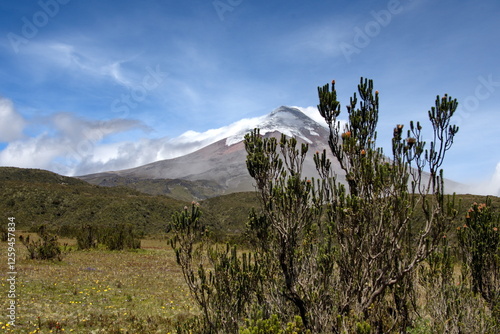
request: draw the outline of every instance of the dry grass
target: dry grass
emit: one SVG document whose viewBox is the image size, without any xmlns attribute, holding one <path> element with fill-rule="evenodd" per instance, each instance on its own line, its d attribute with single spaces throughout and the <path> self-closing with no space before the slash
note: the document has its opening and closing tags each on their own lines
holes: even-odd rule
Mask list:
<svg viewBox="0 0 500 334">
<path fill-rule="evenodd" d="M 174 332 L 175 322 L 197 314 L 196 306 L 190 296 L 178 267 L 175 262 L 175 256 L 166 241 L 152 240 L 143 240 L 143 249 L 136 251 L 108 251 L 104 250 L 84 251 L 72 251 L 60 262 L 26 260 L 26 251 L 20 241 L 16 243 L 17 257 L 16 269 L 17 273 L 16 291 L 17 297 L 16 328 L 6 326 L 7 314 L 0 318 L 0 328 L 7 332 L 18 333 L 162 333 Z M 7 297 L 8 289 L 6 277 L 2 281 L 1 299 L 0 308 L 5 311 L 9 301 Z M 2 242 L 0 246 L 0 254 L 7 254 L 7 244 Z M 5 263 L 2 267 L 6 276 L 7 257 L 2 256 Z M 75 244 L 73 240 L 59 240 L 63 243 Z"/>
</svg>

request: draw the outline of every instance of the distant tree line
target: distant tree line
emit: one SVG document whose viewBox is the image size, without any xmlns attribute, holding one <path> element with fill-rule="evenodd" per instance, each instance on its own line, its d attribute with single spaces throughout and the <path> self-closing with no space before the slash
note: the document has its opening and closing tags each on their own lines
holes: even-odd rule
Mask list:
<svg viewBox="0 0 500 334">
<path fill-rule="evenodd" d="M 95 249 L 101 245 L 109 250 L 137 249 L 141 247 L 140 234 L 137 233 L 132 225 L 128 224 L 117 224 L 111 227 L 99 227 L 90 224 L 83 225 L 76 235 L 77 247 L 80 250 Z M 61 245 L 56 234 L 49 231 L 45 225 L 41 225 L 37 230 L 35 236 L 31 235 L 20 235 L 19 239 L 26 248 L 28 252 L 29 259 L 46 260 L 57 260 L 61 261 L 66 253 L 71 251 L 67 244 Z"/>
</svg>

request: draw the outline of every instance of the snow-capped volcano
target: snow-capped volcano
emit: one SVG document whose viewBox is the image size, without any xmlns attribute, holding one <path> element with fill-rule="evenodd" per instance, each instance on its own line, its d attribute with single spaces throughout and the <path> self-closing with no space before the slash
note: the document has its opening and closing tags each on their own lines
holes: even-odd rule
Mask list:
<svg viewBox="0 0 500 334">
<path fill-rule="evenodd" d="M 297 138 L 299 142 L 308 143 L 311 148 L 310 152 L 327 148 L 328 130 L 296 108 L 286 107 L 280 107 L 266 116 L 239 121 L 223 128 L 209 131 L 204 133 L 199 142 L 210 143 L 191 153 L 171 159 L 162 160 L 134 168 L 117 171 L 93 174 L 79 177 L 89 182 L 101 185 L 110 185 L 110 180 L 117 177 L 131 180 L 150 179 L 179 179 L 193 181 L 206 181 L 215 182 L 220 185 L 224 193 L 254 190 L 253 181 L 250 177 L 246 168 L 246 153 L 243 141 L 245 135 L 255 128 L 259 128 L 262 136 L 278 136 L 282 134 Z M 316 174 L 313 159 L 306 159 L 304 173 L 309 176 Z M 189 133 L 188 136 L 193 137 L 196 133 Z M 221 136 L 226 133 L 226 137 Z"/>
</svg>

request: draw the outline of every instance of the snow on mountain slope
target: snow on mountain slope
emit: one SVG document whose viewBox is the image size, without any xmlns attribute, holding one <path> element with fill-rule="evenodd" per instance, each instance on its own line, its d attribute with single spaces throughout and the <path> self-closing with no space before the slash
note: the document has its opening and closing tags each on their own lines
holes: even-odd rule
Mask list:
<svg viewBox="0 0 500 334">
<path fill-rule="evenodd" d="M 226 145 L 232 145 L 243 140 L 245 135 L 255 127 L 259 127 L 261 135 L 264 135 L 271 132 L 279 132 L 291 137 L 303 138 L 308 144 L 312 144 L 311 136 L 319 136 L 318 130 L 321 126 L 297 108 L 291 107 L 286 107 L 282 106 L 266 116 L 255 119 L 257 123 L 253 126 L 248 125 L 248 126 L 235 134 L 227 137 Z"/>
<path fill-rule="evenodd" d="M 208 130 L 204 132 L 187 131 L 178 137 L 171 140 L 172 144 L 184 144 L 197 143 L 197 145 L 192 145 L 193 149 L 187 152 L 187 154 L 223 139 L 227 139 L 226 144 L 232 145 L 243 140 L 245 135 L 252 130 L 257 127 L 261 129 L 261 134 L 277 131 L 288 136 L 293 136 L 302 138 L 309 142 L 306 138 L 311 135 L 310 131 L 312 131 L 325 122 L 319 123 L 311 119 L 317 114 L 316 120 L 320 117 L 318 111 L 313 108 L 306 108 L 281 106 L 267 115 L 251 118 L 246 118 L 220 128 Z"/>
</svg>

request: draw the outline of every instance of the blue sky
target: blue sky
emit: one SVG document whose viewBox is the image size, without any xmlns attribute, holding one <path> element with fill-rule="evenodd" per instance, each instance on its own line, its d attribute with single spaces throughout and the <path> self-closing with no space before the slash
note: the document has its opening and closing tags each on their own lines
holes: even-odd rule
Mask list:
<svg viewBox="0 0 500 334">
<path fill-rule="evenodd" d="M 0 1 L 0 165 L 49 169 L 62 174 L 73 175 L 126 168 L 187 153 L 222 135 L 229 124 L 267 114 L 281 105 L 298 106 L 309 112 L 317 105 L 317 87 L 335 79 L 340 100 L 345 107 L 361 76 L 373 79 L 380 93 L 379 144 L 388 151 L 392 129 L 396 124 L 418 119 L 427 125 L 427 112 L 438 95 L 448 94 L 458 99 L 460 105 L 455 121 L 461 128 L 444 166 L 446 176 L 457 181 L 477 185 L 477 192 L 499 194 L 500 180 L 499 126 L 500 122 L 500 1 L 394 0 L 386 1 L 328 1 L 188 0 L 184 1 L 152 0 L 139 1 L 53 0 L 27 1 Z"/>
</svg>

